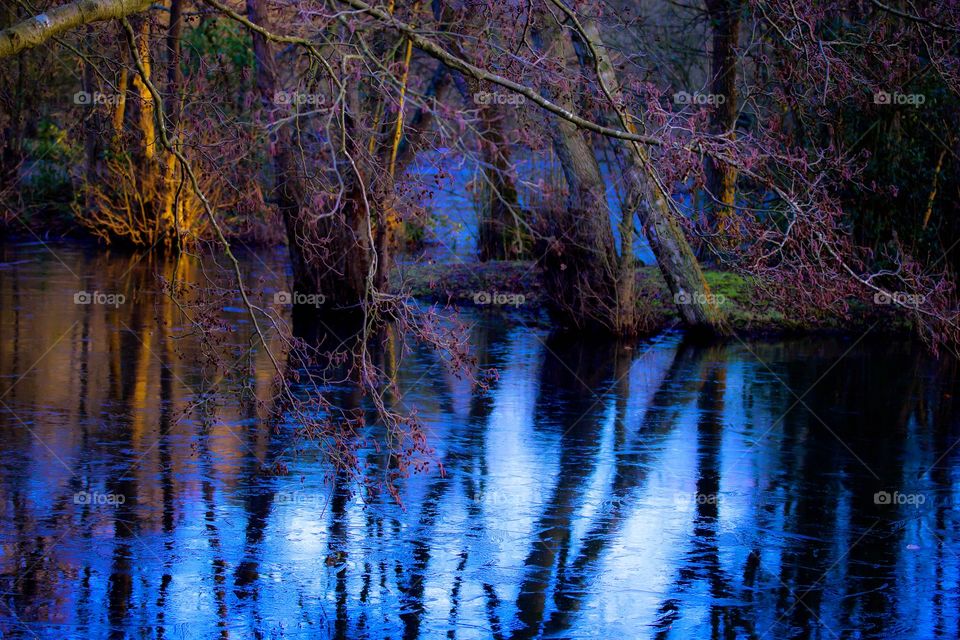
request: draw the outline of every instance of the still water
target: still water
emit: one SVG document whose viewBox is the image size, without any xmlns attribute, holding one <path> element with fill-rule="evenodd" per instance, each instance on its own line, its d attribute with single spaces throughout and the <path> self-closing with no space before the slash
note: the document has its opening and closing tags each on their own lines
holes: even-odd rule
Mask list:
<svg viewBox="0 0 960 640">
<path fill-rule="evenodd" d="M 331 480 L 321 452 L 293 437 L 293 425 L 264 429 L 255 403 L 239 402 L 192 344 L 176 306 L 158 292 L 155 274 L 200 281 L 199 266 L 186 260 L 175 268 L 68 245 L 10 244 L 0 248 L 0 634 L 5 638 L 785 638 L 957 638 L 960 634 L 960 463 L 956 371 L 953 362 L 931 360 L 917 346 L 867 337 L 740 341 L 709 347 L 688 346 L 675 334 L 631 345 L 563 340 L 530 315 L 463 313 L 478 362 L 498 369 L 499 377 L 485 393 L 447 372 L 440 358 L 424 346 L 402 360 L 398 373 L 402 405 L 417 408 L 443 469 L 414 476 L 401 485 L 402 507 L 387 497 L 373 499 Z M 274 381 L 264 354 L 248 350 L 250 326 L 238 308 L 223 308 L 247 387 L 267 399 Z M 249 254 L 243 259 L 247 274 L 268 296 L 284 283 L 280 256 Z M 91 294 L 91 304 L 74 304 L 78 290 Z M 264 472 L 281 460 L 287 475 Z"/>
</svg>

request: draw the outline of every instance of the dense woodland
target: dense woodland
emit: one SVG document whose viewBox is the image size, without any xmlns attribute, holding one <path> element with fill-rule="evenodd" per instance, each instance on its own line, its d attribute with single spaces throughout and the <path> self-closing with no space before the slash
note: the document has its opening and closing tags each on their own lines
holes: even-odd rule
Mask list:
<svg viewBox="0 0 960 640">
<path fill-rule="evenodd" d="M 422 196 L 431 187 L 405 173 L 418 154 L 455 154 L 480 167 L 479 260 L 536 259 L 557 318 L 565 324 L 629 336 L 640 331 L 634 243 L 645 238 L 689 328 L 729 332 L 702 274 L 703 263 L 751 276 L 791 314 L 846 310 L 851 301 L 886 296 L 935 341 L 952 343 L 957 329 L 953 293 L 957 198 L 956 118 L 958 7 L 951 3 L 737 1 L 613 3 L 461 3 L 269 2 L 86 0 L 61 5 L 5 0 L 2 15 L 0 90 L 4 221 L 9 232 L 82 229 L 105 242 L 149 250 L 190 250 L 209 240 L 226 246 L 235 237 L 288 244 L 297 291 L 322 292 L 334 308 L 372 307 L 388 299 L 391 258 L 431 224 Z M 517 171 L 517 157 L 550 158 L 563 174 L 533 179 Z M 621 183 L 621 205 L 610 210 L 600 163 Z M 518 198 L 522 186 L 539 197 Z"/>
<path fill-rule="evenodd" d="M 524 261 L 534 265 L 556 327 L 628 338 L 655 330 L 636 248 L 649 246 L 674 316 L 693 334 L 724 336 L 744 329 L 704 272 L 721 272 L 746 283 L 769 312 L 795 328 L 877 322 L 918 332 L 935 351 L 954 348 L 960 335 L 956 292 L 958 175 L 957 108 L 960 7 L 952 0 L 932 3 L 867 1 L 794 3 L 788 0 L 708 0 L 702 4 L 669 2 L 369 3 L 359 1 L 85 0 L 56 4 L 4 0 L 0 24 L 0 193 L 5 233 L 38 237 L 89 235 L 105 246 L 166 255 L 221 255 L 221 289 L 239 296 L 265 349 L 280 319 L 263 308 L 237 267 L 236 246 L 286 244 L 295 294 L 291 348 L 317 325 L 352 328 L 357 379 L 376 390 L 385 372 L 381 350 L 366 350 L 388 325 L 436 345 L 456 364 L 470 363 L 457 338 L 410 304 L 410 289 L 391 275 L 397 257 L 436 237 L 429 195 L 445 181 L 444 162 L 473 167 L 479 262 Z M 200 308 L 191 320 L 211 336 L 215 322 Z M 410 168 L 424 161 L 442 168 L 428 178 Z M 164 283 L 174 297 L 190 288 L 176 280 Z M 279 375 L 282 356 L 269 353 Z"/>
<path fill-rule="evenodd" d="M 960 344 L 960 0 L 413 0 L 0 0 L 0 482 L 0 634 L 182 637 L 427 637 L 595 637 L 957 637 L 960 442 L 956 358 Z M 469 208 L 470 255 L 460 252 L 448 219 L 452 201 Z"/>
</svg>

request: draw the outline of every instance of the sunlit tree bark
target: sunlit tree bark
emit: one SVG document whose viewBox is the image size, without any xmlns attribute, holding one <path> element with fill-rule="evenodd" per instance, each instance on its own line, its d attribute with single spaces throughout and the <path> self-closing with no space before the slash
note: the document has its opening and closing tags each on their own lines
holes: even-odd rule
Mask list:
<svg viewBox="0 0 960 640">
<path fill-rule="evenodd" d="M 150 5 L 150 0 L 78 0 L 55 8 L 46 13 L 27 19 L 0 31 L 0 58 L 8 57 L 26 49 L 41 45 L 48 40 L 80 26 L 96 22 L 121 18 L 146 10 Z"/>
</svg>

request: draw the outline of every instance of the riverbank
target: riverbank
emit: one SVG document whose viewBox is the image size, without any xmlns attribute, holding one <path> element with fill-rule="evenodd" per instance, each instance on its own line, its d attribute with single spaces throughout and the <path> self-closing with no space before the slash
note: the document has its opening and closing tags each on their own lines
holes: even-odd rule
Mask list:
<svg viewBox="0 0 960 640">
<path fill-rule="evenodd" d="M 537 311 L 546 309 L 545 291 L 535 263 L 531 261 L 478 263 L 405 263 L 397 266 L 393 281 L 422 301 L 443 305 L 488 307 L 494 309 L 514 309 L 522 311 Z M 704 275 L 719 306 L 727 318 L 731 329 L 738 334 L 754 336 L 812 333 L 861 332 L 884 319 L 882 330 L 907 334 L 912 328 L 902 318 L 896 317 L 885 307 L 851 300 L 851 311 L 846 318 L 820 310 L 800 316 L 786 313 L 761 292 L 756 283 L 747 277 L 727 271 L 705 269 Z M 638 307 L 646 333 L 653 334 L 682 324 L 672 295 L 655 265 L 638 269 Z"/>
<path fill-rule="evenodd" d="M 446 306 L 483 308 L 492 312 L 503 311 L 528 315 L 540 325 L 555 326 L 545 313 L 548 303 L 538 267 L 533 261 L 467 262 L 454 258 L 450 261 L 411 261 L 400 258 L 390 278 L 394 289 L 407 292 L 421 302 Z M 732 331 L 742 337 L 780 336 L 831 333 L 860 335 L 869 327 L 876 333 L 909 336 L 915 329 L 905 317 L 895 314 L 892 306 L 852 300 L 846 318 L 824 310 L 791 314 L 777 305 L 748 277 L 726 271 L 705 268 L 704 275 Z M 638 268 L 638 310 L 644 336 L 683 326 L 673 298 L 656 265 Z M 249 254 L 251 263 L 261 263 L 268 254 L 271 274 L 282 273 L 287 259 L 286 250 L 275 243 L 266 245 L 240 243 L 235 252 L 242 257 Z M 117 254 L 118 250 L 106 248 L 86 238 L 41 238 L 20 233 L 4 239 L 12 246 L 20 244 L 68 244 L 92 254 Z M 134 257 L 138 254 L 120 249 L 119 253 Z"/>
</svg>

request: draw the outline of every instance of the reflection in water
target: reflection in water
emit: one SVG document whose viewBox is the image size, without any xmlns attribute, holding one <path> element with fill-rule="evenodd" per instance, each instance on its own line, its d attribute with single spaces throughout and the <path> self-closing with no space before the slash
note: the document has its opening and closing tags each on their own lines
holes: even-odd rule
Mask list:
<svg viewBox="0 0 960 640">
<path fill-rule="evenodd" d="M 698 348 L 669 335 L 638 345 L 563 340 L 525 325 L 523 316 L 478 316 L 469 336 L 480 363 L 501 372 L 487 393 L 449 374 L 437 354 L 417 346 L 401 360 L 387 352 L 398 379 L 397 409 L 417 407 L 447 473 L 418 475 L 403 484 L 403 504 L 356 494 L 345 478 L 331 474 L 318 451 L 293 437 L 293 425 L 263 428 L 274 379 L 265 354 L 253 349 L 244 315 L 225 307 L 241 379 L 220 379 L 188 336 L 178 307 L 156 291 L 154 274 L 198 281 L 200 265 L 185 258 L 174 265 L 86 255 L 77 248 L 24 245 L 4 247 L 0 267 L 0 489 L 2 493 L 0 630 L 4 637 L 180 637 L 510 638 L 611 636 L 630 638 L 954 637 L 960 636 L 957 481 L 960 468 L 954 364 L 933 361 L 906 347 L 838 339 L 740 343 Z M 276 260 L 250 255 L 247 276 L 282 285 Z M 73 304 L 73 293 L 79 290 L 124 293 L 122 305 Z M 368 410 L 354 389 L 331 389 L 341 407 Z M 369 468 L 386 472 L 393 463 L 385 453 L 363 452 Z M 290 469 L 287 475 L 264 473 L 280 460 Z"/>
</svg>

